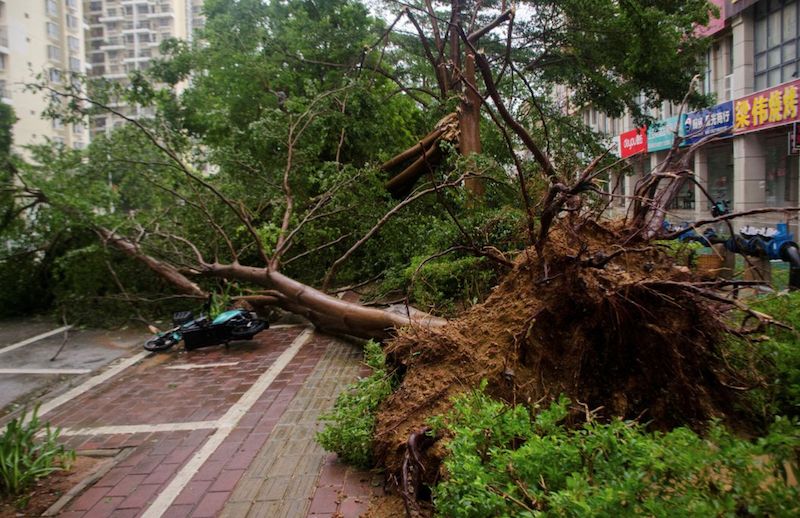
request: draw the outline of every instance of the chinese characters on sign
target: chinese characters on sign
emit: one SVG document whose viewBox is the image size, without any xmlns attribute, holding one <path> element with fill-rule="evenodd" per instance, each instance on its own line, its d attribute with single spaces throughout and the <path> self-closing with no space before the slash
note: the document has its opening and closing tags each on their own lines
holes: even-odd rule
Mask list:
<svg viewBox="0 0 800 518">
<path fill-rule="evenodd" d="M 735 101 L 734 114 L 734 133 L 742 133 L 790 123 L 798 120 L 798 95 L 800 91 L 800 80 L 786 84 L 756 93 Z"/>
<path fill-rule="evenodd" d="M 620 158 L 626 158 L 647 151 L 647 132 L 646 128 L 639 128 L 620 134 Z"/>
<path fill-rule="evenodd" d="M 733 127 L 734 115 L 732 102 L 726 102 L 711 108 L 687 114 L 683 116 L 682 135 L 685 136 L 684 145 L 692 144 L 706 137 L 713 135 L 721 135 L 729 132 Z"/>
</svg>

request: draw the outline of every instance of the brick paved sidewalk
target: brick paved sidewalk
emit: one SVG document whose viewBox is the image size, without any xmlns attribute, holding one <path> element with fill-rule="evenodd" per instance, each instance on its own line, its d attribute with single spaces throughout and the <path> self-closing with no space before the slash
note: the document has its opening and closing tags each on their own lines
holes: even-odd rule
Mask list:
<svg viewBox="0 0 800 518">
<path fill-rule="evenodd" d="M 252 341 L 188 352 L 181 349 L 129 360 L 129 367 L 49 411 L 45 417 L 52 425 L 62 427 L 62 441 L 77 450 L 132 448 L 131 453 L 69 505 L 59 516 L 71 518 L 142 517 L 148 518 L 173 517 L 257 516 L 303 518 L 307 516 L 356 518 L 365 509 L 370 497 L 383 489 L 381 480 L 342 467 L 332 455 L 326 455 L 313 439 L 319 413 L 331 407 L 337 394 L 360 373 L 361 347 L 298 327 L 285 327 L 267 330 Z"/>
</svg>

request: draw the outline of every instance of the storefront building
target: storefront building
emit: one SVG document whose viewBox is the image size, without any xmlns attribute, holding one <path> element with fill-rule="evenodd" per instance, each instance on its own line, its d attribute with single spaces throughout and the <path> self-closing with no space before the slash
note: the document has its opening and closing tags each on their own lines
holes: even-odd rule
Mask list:
<svg viewBox="0 0 800 518">
<path fill-rule="evenodd" d="M 720 19 L 703 30 L 715 39 L 708 56 L 707 76 L 703 86 L 706 92 L 716 94 L 719 104 L 707 110 L 674 116 L 674 107 L 660 111 L 658 121 L 649 128 L 622 127 L 622 131 L 615 139 L 619 156 L 630 160 L 634 174 L 612 179 L 610 190 L 620 195 L 616 205 L 621 209 L 630 204 L 630 196 L 642 174 L 658 166 L 667 156 L 677 135 L 683 148 L 695 147 L 689 167 L 695 172 L 697 184 L 687 182 L 672 207 L 673 219 L 694 220 L 709 218 L 711 202 L 725 200 L 736 212 L 765 207 L 797 207 L 800 202 L 800 130 L 796 129 L 800 122 L 800 0 L 716 0 L 722 11 Z M 780 222 L 789 222 L 791 230 L 798 236 L 798 216 L 774 213 L 741 218 L 736 225 L 773 226 Z"/>
</svg>

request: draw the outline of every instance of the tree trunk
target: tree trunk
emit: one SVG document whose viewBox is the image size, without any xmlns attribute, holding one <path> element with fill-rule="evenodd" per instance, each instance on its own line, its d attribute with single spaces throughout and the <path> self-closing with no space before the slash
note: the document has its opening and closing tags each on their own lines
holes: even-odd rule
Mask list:
<svg viewBox="0 0 800 518">
<path fill-rule="evenodd" d="M 413 310 L 381 309 L 367 307 L 333 297 L 271 269 L 246 266 L 237 263 L 229 264 L 205 264 L 198 272 L 201 276 L 231 279 L 261 286 L 273 291 L 261 299 L 285 310 L 305 317 L 320 329 L 368 339 L 385 339 L 392 335 L 398 328 L 414 326 L 434 327 L 445 324 L 446 320 Z M 99 229 L 98 233 L 105 240 L 130 257 L 137 260 L 178 289 L 181 293 L 206 298 L 208 294 L 174 267 L 142 252 L 138 245 L 105 229 Z"/>
<path fill-rule="evenodd" d="M 482 101 L 476 86 L 476 77 L 475 56 L 471 49 L 467 48 L 465 58 L 465 69 L 464 80 L 466 84 L 466 90 L 462 97 L 459 112 L 460 138 L 460 151 L 463 156 L 468 157 L 473 154 L 478 154 L 482 152 L 480 136 L 480 110 Z M 477 196 L 483 196 L 485 191 L 482 179 L 478 178 L 471 178 L 466 181 L 466 188 Z"/>
</svg>

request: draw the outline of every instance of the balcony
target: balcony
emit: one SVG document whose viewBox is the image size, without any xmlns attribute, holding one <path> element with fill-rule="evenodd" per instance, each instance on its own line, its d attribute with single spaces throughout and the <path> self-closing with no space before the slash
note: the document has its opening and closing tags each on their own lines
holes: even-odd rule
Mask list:
<svg viewBox="0 0 800 518">
<path fill-rule="evenodd" d="M 140 56 L 136 57 L 130 57 L 122 59 L 123 63 L 137 63 L 145 62 L 149 61 L 153 59 L 151 56 Z"/>
<path fill-rule="evenodd" d="M 105 42 L 100 46 L 100 50 L 104 51 L 119 50 L 124 50 L 126 47 L 124 41 L 113 39 Z"/>
<path fill-rule="evenodd" d="M 98 21 L 102 23 L 115 22 L 120 22 L 125 20 L 125 16 L 121 14 L 116 15 L 112 16 L 99 17 Z"/>
<path fill-rule="evenodd" d="M 153 12 L 148 14 L 147 13 L 146 18 L 151 19 L 170 18 L 175 19 L 175 13 L 173 12 Z"/>
<path fill-rule="evenodd" d="M 141 33 L 150 32 L 151 30 L 149 22 L 140 22 L 134 26 L 130 21 L 123 26 L 122 30 L 122 34 L 126 34 Z"/>
</svg>

